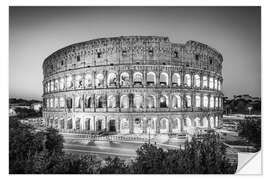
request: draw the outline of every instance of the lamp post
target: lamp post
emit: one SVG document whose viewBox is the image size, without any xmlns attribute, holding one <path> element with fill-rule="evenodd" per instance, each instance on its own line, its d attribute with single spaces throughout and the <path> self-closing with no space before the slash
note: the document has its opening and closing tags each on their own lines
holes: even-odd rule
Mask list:
<svg viewBox="0 0 270 180">
<path fill-rule="evenodd" d="M 250 106 L 248 107 L 249 113 L 250 115 L 251 113 L 252 107 Z"/>
</svg>

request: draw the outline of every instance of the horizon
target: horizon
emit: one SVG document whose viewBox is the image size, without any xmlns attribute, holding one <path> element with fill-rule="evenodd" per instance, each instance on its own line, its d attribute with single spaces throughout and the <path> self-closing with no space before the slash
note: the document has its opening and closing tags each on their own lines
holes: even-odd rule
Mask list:
<svg viewBox="0 0 270 180">
<path fill-rule="evenodd" d="M 42 85 L 43 77 L 42 64 L 45 59 L 54 52 L 69 45 L 98 38 L 132 35 L 148 35 L 165 36 L 169 38 L 171 42 L 179 43 L 183 43 L 189 40 L 194 40 L 206 44 L 220 52 L 224 59 L 223 64 L 222 75 L 224 79 L 223 90 L 224 96 L 231 98 L 235 95 L 249 94 L 253 97 L 261 97 L 261 30 L 260 7 L 10 7 L 9 52 L 9 98 L 16 98 L 42 100 L 43 89 Z"/>
</svg>

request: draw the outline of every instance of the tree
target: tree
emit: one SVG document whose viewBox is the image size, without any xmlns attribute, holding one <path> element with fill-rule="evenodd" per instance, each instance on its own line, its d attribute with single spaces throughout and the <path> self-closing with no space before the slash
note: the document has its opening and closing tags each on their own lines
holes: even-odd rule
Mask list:
<svg viewBox="0 0 270 180">
<path fill-rule="evenodd" d="M 247 119 L 245 120 L 240 122 L 238 128 L 239 132 L 239 136 L 240 136 L 247 139 L 249 142 L 253 144 L 257 151 L 259 151 L 261 147 L 261 122 L 260 120 L 252 119 Z"/>
<path fill-rule="evenodd" d="M 109 157 L 105 159 L 104 165 L 100 167 L 100 173 L 103 174 L 125 174 L 129 173 L 129 167 L 125 162 L 124 160 L 120 160 L 120 158 L 119 157 L 111 158 L 109 155 Z"/>
</svg>

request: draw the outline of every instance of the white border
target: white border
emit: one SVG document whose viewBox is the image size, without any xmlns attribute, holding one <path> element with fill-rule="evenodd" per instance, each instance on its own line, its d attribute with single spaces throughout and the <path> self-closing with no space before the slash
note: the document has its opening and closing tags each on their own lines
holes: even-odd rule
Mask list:
<svg viewBox="0 0 270 180">
<path fill-rule="evenodd" d="M 1 16 L 1 31 L 0 35 L 1 42 L 0 44 L 2 53 L 1 54 L 0 66 L 1 90 L 0 96 L 1 96 L 0 110 L 1 118 L 1 145 L 2 143 L 1 152 L 1 178 L 5 179 L 6 178 L 37 178 L 46 179 L 52 177 L 40 176 L 34 176 L 8 175 L 8 96 L 9 87 L 8 76 L 8 20 L 9 16 L 8 11 L 8 6 L 29 6 L 27 5 L 36 6 L 97 6 L 101 5 L 110 6 L 164 6 L 262 6 L 262 101 L 262 112 L 263 116 L 262 129 L 263 131 L 262 140 L 268 139 L 266 134 L 270 132 L 267 128 L 270 128 L 269 122 L 270 120 L 269 113 L 266 113 L 270 106 L 269 102 L 269 93 L 264 93 L 269 91 L 269 81 L 265 77 L 270 77 L 268 68 L 269 67 L 269 47 L 268 43 L 270 30 L 269 25 L 270 14 L 269 1 L 265 0 L 263 2 L 258 0 L 204 0 L 192 0 L 187 1 L 171 0 L 166 1 L 152 0 L 145 1 L 145 0 L 128 1 L 122 0 L 98 0 L 89 2 L 89 0 L 39 0 L 38 2 L 34 0 L 13 0 L 11 1 L 1 2 L 0 10 Z M 138 177 L 134 175 L 130 176 L 123 176 L 113 175 L 109 177 L 107 176 L 102 176 L 93 175 L 89 176 L 81 176 L 78 178 L 105 178 L 110 178 L 125 179 L 129 178 L 133 179 L 142 178 L 150 178 L 150 176 L 142 175 Z M 168 178 L 174 179 L 185 178 L 205 178 L 209 179 L 218 177 L 216 175 L 212 176 L 189 176 L 187 177 L 170 175 Z M 230 176 L 230 178 L 265 178 L 269 171 L 265 169 L 264 172 L 264 176 Z M 263 156 L 263 167 L 267 168 L 270 164 L 266 165 L 267 159 L 269 163 L 269 153 L 264 153 Z M 269 143 L 263 141 L 263 146 L 264 152 L 269 152 Z M 73 179 L 77 177 L 65 175 L 64 179 Z M 163 176 L 151 176 L 151 178 L 161 178 L 163 179 L 167 177 Z M 226 176 L 220 176 L 217 178 L 229 178 Z"/>
</svg>

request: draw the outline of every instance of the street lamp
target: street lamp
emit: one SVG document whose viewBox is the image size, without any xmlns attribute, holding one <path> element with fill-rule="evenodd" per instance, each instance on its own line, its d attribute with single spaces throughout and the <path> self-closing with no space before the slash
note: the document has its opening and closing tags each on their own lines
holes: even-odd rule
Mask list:
<svg viewBox="0 0 270 180">
<path fill-rule="evenodd" d="M 250 115 L 251 113 L 252 107 L 250 106 L 248 107 L 249 113 Z"/>
</svg>

